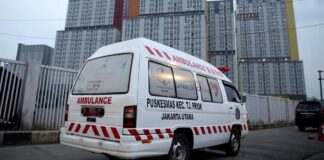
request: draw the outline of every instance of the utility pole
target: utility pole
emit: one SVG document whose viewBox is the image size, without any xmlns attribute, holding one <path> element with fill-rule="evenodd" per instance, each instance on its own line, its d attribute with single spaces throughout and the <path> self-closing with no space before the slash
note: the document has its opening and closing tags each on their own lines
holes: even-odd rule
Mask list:
<svg viewBox="0 0 324 160">
<path fill-rule="evenodd" d="M 323 101 L 323 97 L 322 88 L 322 80 L 324 80 L 324 78 L 321 77 L 321 73 L 324 72 L 324 71 L 320 70 L 318 70 L 319 75 L 320 89 L 320 97 L 321 101 Z"/>
</svg>

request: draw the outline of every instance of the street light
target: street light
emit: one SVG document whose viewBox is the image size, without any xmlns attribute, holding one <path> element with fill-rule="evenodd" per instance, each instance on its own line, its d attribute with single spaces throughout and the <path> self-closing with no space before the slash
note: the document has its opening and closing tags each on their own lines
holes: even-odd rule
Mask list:
<svg viewBox="0 0 324 160">
<path fill-rule="evenodd" d="M 320 97 L 322 102 L 323 100 L 322 87 L 322 80 L 324 80 L 324 78 L 321 77 L 321 73 L 324 72 L 323 70 L 318 70 L 319 75 L 319 79 L 318 79 L 320 83 Z"/>
</svg>

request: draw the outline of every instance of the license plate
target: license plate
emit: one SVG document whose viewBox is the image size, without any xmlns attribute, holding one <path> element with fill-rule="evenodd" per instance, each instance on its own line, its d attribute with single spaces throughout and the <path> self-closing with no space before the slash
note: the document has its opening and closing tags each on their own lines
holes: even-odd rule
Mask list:
<svg viewBox="0 0 324 160">
<path fill-rule="evenodd" d="M 307 118 L 311 118 L 315 116 L 311 114 L 310 114 L 305 114 L 304 117 Z"/>
<path fill-rule="evenodd" d="M 82 107 L 81 112 L 81 114 L 85 117 L 102 117 L 104 114 L 104 109 L 100 107 L 88 106 L 84 107 Z"/>
</svg>

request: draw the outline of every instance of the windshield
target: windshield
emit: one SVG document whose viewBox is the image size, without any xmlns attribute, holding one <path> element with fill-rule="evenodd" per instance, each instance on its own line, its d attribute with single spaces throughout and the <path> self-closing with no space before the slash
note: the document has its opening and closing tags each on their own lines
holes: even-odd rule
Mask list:
<svg viewBox="0 0 324 160">
<path fill-rule="evenodd" d="M 298 111 L 305 110 L 310 110 L 314 111 L 315 109 L 317 112 L 320 108 L 320 103 L 300 103 L 297 108 Z"/>
<path fill-rule="evenodd" d="M 101 94 L 124 93 L 128 93 L 130 75 L 132 62 L 132 53 L 125 53 L 127 54 L 122 54 L 103 57 L 91 60 L 87 62 L 78 77 L 72 92 L 72 94 Z"/>
</svg>

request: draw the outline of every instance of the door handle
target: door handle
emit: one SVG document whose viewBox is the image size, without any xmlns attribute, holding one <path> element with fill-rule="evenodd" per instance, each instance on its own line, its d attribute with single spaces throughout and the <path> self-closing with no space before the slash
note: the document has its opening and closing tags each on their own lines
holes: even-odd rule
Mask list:
<svg viewBox="0 0 324 160">
<path fill-rule="evenodd" d="M 232 108 L 234 107 L 230 107 L 230 110 L 234 109 Z"/>
</svg>

